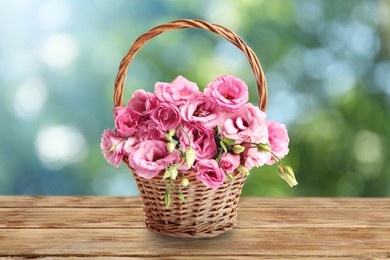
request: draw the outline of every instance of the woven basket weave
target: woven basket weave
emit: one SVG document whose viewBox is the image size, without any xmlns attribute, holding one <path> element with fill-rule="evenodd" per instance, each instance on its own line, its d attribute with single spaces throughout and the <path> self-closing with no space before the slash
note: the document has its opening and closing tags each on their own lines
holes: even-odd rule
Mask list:
<svg viewBox="0 0 390 260">
<path fill-rule="evenodd" d="M 139 177 L 134 170 L 130 168 L 126 156 L 124 160 L 132 172 L 140 193 L 144 207 L 146 227 L 153 232 L 164 235 L 181 237 L 204 238 L 216 236 L 234 228 L 238 224 L 237 214 L 239 199 L 246 176 L 238 173 L 234 173 L 234 180 L 227 179 L 217 190 L 209 189 L 200 181 L 196 180 L 195 173 L 189 171 L 186 175 L 190 182 L 189 187 L 182 187 L 179 181 L 175 181 L 176 186 L 185 196 L 187 203 L 182 203 L 174 190 L 170 191 L 172 195 L 170 207 L 166 209 L 164 198 L 166 186 L 161 173 L 154 178 L 149 180 Z M 255 76 L 258 93 L 260 99 L 258 107 L 265 112 L 267 101 L 267 91 L 265 77 L 258 59 L 254 53 L 237 34 L 222 26 L 213 24 L 200 20 L 176 20 L 153 28 L 138 38 L 125 56 L 121 61 L 115 83 L 114 100 L 114 107 L 123 106 L 122 97 L 128 68 L 138 51 L 149 41 L 156 36 L 166 31 L 190 28 L 198 28 L 210 31 L 222 36 L 244 52 L 249 62 Z"/>
</svg>

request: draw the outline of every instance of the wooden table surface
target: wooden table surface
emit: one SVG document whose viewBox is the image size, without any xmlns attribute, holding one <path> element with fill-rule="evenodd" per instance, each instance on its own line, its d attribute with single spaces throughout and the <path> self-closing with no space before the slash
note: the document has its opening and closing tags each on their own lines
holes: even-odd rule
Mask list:
<svg viewBox="0 0 390 260">
<path fill-rule="evenodd" d="M 284 199 L 266 198 L 242 198 L 240 202 L 239 221 L 237 228 L 213 239 L 184 239 L 160 236 L 150 232 L 144 226 L 142 205 L 138 197 L 52 197 L 0 196 L 0 257 L 51 258 L 71 256 L 75 258 L 112 259 L 124 257 L 147 258 L 152 259 L 161 256 L 165 259 L 246 259 L 273 258 L 277 259 L 296 258 L 312 258 L 316 259 L 325 257 L 337 259 L 344 258 L 390 258 L 390 198 L 357 198 L 353 199 L 331 198 L 288 198 Z"/>
</svg>

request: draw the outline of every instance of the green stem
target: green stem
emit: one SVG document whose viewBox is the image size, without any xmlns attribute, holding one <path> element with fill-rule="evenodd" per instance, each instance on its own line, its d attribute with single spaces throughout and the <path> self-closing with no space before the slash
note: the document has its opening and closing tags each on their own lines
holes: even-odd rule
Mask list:
<svg viewBox="0 0 390 260">
<path fill-rule="evenodd" d="M 191 149 L 193 144 L 191 139 L 189 135 L 185 130 L 181 124 L 179 124 L 180 129 L 182 130 L 187 137 L 189 141 L 189 147 L 190 145 Z"/>
<path fill-rule="evenodd" d="M 171 178 L 170 186 L 171 184 L 171 186 L 176 192 L 179 198 L 182 202 L 186 204 L 187 202 L 184 196 L 178 189 L 175 184 L 173 180 Z"/>
<path fill-rule="evenodd" d="M 112 146 L 111 147 L 109 151 L 111 152 L 115 150 L 116 150 L 117 146 L 123 142 L 124 141 L 128 139 L 124 138 L 122 139 L 116 144 Z"/>
<path fill-rule="evenodd" d="M 178 166 L 179 168 L 179 165 L 183 165 L 186 162 L 185 159 L 183 159 L 180 163 L 177 163 Z M 182 153 L 182 156 L 183 156 L 183 153 Z M 183 175 L 183 176 L 185 176 Z M 184 158 L 184 157 L 183 158 Z"/>
<path fill-rule="evenodd" d="M 215 160 L 216 160 L 217 163 L 219 163 L 222 155 L 222 151 L 223 151 L 221 147 L 220 149 L 217 156 Z"/>
<path fill-rule="evenodd" d="M 281 160 L 274 152 L 270 151 L 268 152 L 270 152 L 273 159 L 278 163 L 283 166 L 285 166 L 285 165 Z M 242 142 L 241 145 L 244 144 L 251 144 L 256 146 L 251 146 L 248 148 L 258 148 L 258 145 L 260 145 L 254 142 Z M 265 150 L 264 152 L 266 152 Z"/>
<path fill-rule="evenodd" d="M 283 166 L 285 166 L 285 165 L 281 160 L 275 153 L 271 152 L 271 155 L 274 160 L 279 164 Z"/>
<path fill-rule="evenodd" d="M 242 142 L 241 145 L 244 144 L 251 144 L 256 145 L 257 148 L 258 143 L 252 142 Z"/>
<path fill-rule="evenodd" d="M 168 209 L 170 204 L 171 200 L 170 194 L 168 186 L 168 182 L 165 182 L 165 189 L 166 187 L 165 191 L 164 198 L 166 209 Z"/>
</svg>

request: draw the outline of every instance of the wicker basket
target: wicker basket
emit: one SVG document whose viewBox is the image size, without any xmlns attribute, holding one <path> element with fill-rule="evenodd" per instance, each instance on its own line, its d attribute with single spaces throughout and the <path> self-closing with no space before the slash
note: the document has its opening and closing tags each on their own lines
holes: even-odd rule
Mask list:
<svg viewBox="0 0 390 260">
<path fill-rule="evenodd" d="M 146 227 L 153 232 L 164 235 L 181 237 L 202 238 L 214 237 L 234 228 L 238 224 L 237 215 L 239 199 L 246 176 L 235 172 L 234 180 L 228 180 L 216 190 L 208 188 L 200 181 L 196 180 L 195 173 L 188 172 L 186 176 L 191 184 L 187 187 L 181 187 L 179 180 L 175 182 L 176 186 L 185 196 L 187 203 L 183 204 L 173 190 L 170 207 L 166 208 L 164 200 L 164 195 L 166 187 L 165 183 L 162 179 L 162 173 L 152 179 L 148 180 L 139 177 L 134 170 L 130 168 L 126 157 L 123 161 L 128 165 L 136 181 L 144 206 Z M 114 107 L 123 106 L 122 97 L 128 68 L 138 51 L 151 39 L 165 31 L 193 28 L 198 28 L 210 31 L 222 36 L 244 52 L 249 62 L 255 76 L 257 88 L 260 100 L 258 107 L 265 112 L 267 101 L 267 89 L 264 74 L 257 58 L 254 53 L 237 34 L 222 26 L 208 23 L 201 20 L 177 20 L 157 26 L 139 37 L 121 62 L 115 84 L 114 99 Z"/>
</svg>

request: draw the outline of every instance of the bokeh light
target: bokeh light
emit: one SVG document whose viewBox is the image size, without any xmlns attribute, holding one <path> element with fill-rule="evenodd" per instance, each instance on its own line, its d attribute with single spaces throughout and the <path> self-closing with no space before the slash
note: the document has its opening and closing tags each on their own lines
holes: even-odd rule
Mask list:
<svg viewBox="0 0 390 260">
<path fill-rule="evenodd" d="M 70 163 L 77 163 L 81 162 L 85 159 L 87 152 L 86 141 L 84 137 L 77 128 L 63 125 L 57 125 L 55 126 L 45 127 L 39 130 L 35 143 L 35 149 L 38 157 L 44 165 L 50 169 L 59 169 Z"/>
<path fill-rule="evenodd" d="M 49 65 L 55 67 L 62 67 L 69 66 L 77 58 L 78 52 L 78 45 L 75 39 L 70 35 L 60 33 L 51 36 L 47 39 L 44 45 L 42 52 L 42 59 Z"/>
<path fill-rule="evenodd" d="M 36 79 L 28 79 L 19 86 L 15 94 L 13 105 L 14 111 L 16 116 L 24 120 L 32 120 L 36 118 L 43 108 L 46 101 L 48 95 L 47 88 L 40 80 Z"/>
</svg>

